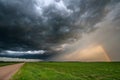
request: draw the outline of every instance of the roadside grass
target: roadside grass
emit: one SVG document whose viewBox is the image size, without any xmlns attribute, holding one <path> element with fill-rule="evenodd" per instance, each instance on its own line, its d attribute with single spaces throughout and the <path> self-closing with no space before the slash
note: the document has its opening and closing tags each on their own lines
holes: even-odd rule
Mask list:
<svg viewBox="0 0 120 80">
<path fill-rule="evenodd" d="M 98 63 L 96 62 L 92 63 L 86 62 L 87 63 L 81 62 L 34 62 L 32 63 L 25 63 L 23 67 L 10 79 L 13 80 L 120 80 L 120 63 L 118 62 L 102 62 Z"/>
<path fill-rule="evenodd" d="M 0 62 L 0 67 L 8 65 L 15 64 L 19 62 Z"/>
</svg>

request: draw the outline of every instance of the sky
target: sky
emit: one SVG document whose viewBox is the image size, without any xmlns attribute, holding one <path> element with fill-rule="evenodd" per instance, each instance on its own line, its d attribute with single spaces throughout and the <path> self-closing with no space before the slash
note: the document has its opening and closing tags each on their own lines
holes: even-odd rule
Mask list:
<svg viewBox="0 0 120 80">
<path fill-rule="evenodd" d="M 120 0 L 0 0 L 0 61 L 10 61 L 8 60 L 17 61 L 15 60 L 22 61 L 33 61 L 39 61 L 37 60 L 44 61 L 52 61 L 50 60 L 57 61 L 120 61 L 120 52 L 119 54 L 120 46 Z"/>
</svg>

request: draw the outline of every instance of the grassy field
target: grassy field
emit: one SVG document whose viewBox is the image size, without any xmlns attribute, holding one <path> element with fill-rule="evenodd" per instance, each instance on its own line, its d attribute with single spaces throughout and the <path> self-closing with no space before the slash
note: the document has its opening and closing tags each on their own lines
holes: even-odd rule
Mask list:
<svg viewBox="0 0 120 80">
<path fill-rule="evenodd" d="M 90 63 L 74 62 L 35 62 L 33 63 L 25 63 L 25 65 L 13 76 L 11 80 L 120 80 L 120 64 L 119 62 L 103 63 Z"/>
<path fill-rule="evenodd" d="M 3 66 L 9 65 L 17 63 L 18 62 L 0 62 L 0 67 Z"/>
</svg>

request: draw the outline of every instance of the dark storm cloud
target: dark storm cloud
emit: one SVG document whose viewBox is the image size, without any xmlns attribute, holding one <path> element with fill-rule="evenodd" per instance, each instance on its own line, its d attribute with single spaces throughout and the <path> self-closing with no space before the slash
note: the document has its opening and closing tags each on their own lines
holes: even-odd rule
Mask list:
<svg viewBox="0 0 120 80">
<path fill-rule="evenodd" d="M 108 8 L 113 6 L 119 3 L 119 0 L 71 0 L 0 0 L 0 46 L 1 50 L 20 50 L 18 51 L 25 50 L 31 50 L 29 49 L 36 50 L 46 50 L 51 51 L 51 47 L 58 46 L 62 44 L 73 42 L 77 40 L 81 37 L 83 33 L 86 33 L 94 31 L 96 29 L 95 25 L 105 18 L 109 11 L 115 8 L 110 8 L 110 10 L 105 10 L 108 5 Z M 118 17 L 116 17 L 115 20 L 119 21 Z M 119 16 L 118 15 L 117 12 L 115 16 Z"/>
</svg>

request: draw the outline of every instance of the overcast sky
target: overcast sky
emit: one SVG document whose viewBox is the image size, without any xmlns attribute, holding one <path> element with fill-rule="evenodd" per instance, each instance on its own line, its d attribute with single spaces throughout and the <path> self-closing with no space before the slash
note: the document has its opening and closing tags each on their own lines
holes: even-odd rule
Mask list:
<svg viewBox="0 0 120 80">
<path fill-rule="evenodd" d="M 95 47 L 100 46 L 104 49 L 105 53 L 109 56 L 112 61 L 120 61 L 120 57 L 119 59 L 120 53 L 119 54 L 120 46 L 120 0 L 0 0 L 0 57 L 11 58 L 9 59 L 14 58 L 20 59 L 18 58 L 30 59 L 51 60 L 57 60 L 58 56 L 61 61 L 61 57 L 68 56 L 76 51 L 81 50 L 81 51 L 85 49 L 89 50 L 89 46 L 94 45 L 93 48 L 96 49 Z M 77 53 L 75 56 L 76 56 L 82 53 Z M 70 58 L 67 60 L 71 60 Z M 76 58 L 72 59 L 73 60 Z"/>
</svg>

